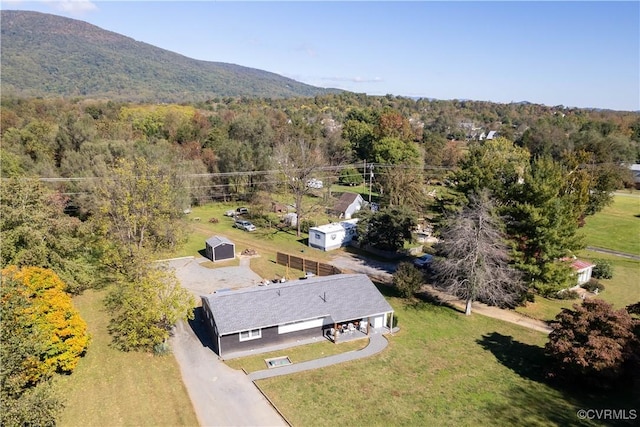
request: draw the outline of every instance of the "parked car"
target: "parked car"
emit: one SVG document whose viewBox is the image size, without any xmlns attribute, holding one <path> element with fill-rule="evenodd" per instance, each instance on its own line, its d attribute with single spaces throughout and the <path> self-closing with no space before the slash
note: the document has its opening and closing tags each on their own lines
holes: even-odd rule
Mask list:
<svg viewBox="0 0 640 427">
<path fill-rule="evenodd" d="M 244 214 L 248 214 L 248 208 L 244 207 L 238 207 L 236 210 L 236 214 L 240 214 L 240 215 Z"/>
<path fill-rule="evenodd" d="M 234 210 L 227 210 L 224 215 L 229 217 L 233 217 L 236 216 L 236 211 Z"/>
<path fill-rule="evenodd" d="M 416 267 L 421 268 L 427 268 L 432 261 L 433 260 L 433 256 L 429 254 L 425 254 L 418 258 L 413 261 L 413 263 Z"/>
<path fill-rule="evenodd" d="M 236 220 L 234 223 L 234 227 L 247 231 L 255 231 L 256 227 L 250 222 L 245 220 Z"/>
<path fill-rule="evenodd" d="M 322 189 L 323 187 L 323 181 L 319 180 L 314 178 L 307 181 L 307 187 L 317 189 Z"/>
</svg>

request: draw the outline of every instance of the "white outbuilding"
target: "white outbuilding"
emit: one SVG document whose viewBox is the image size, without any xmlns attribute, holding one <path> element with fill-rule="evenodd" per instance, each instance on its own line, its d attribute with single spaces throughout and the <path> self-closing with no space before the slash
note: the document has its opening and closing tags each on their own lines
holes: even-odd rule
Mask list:
<svg viewBox="0 0 640 427">
<path fill-rule="evenodd" d="M 343 246 L 347 246 L 357 234 L 357 225 L 358 219 L 353 219 L 309 228 L 309 233 L 308 246 L 326 251 L 327 251 L 339 248 Z"/>
</svg>

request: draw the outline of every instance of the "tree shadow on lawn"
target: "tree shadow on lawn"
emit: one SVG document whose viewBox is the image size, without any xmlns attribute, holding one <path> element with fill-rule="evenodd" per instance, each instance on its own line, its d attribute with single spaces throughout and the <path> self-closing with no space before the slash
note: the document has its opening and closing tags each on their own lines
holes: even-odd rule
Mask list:
<svg viewBox="0 0 640 427">
<path fill-rule="evenodd" d="M 575 385 L 569 381 L 551 381 L 546 376 L 547 360 L 542 347 L 519 342 L 508 336 L 493 332 L 476 341 L 480 346 L 491 352 L 502 365 L 510 369 L 521 377 L 530 381 L 528 386 L 514 386 L 508 390 L 509 404 L 495 403 L 488 404 L 488 411 L 502 421 L 506 421 L 510 425 L 533 425 L 544 424 L 565 425 L 603 425 L 602 420 L 596 421 L 578 419 L 576 411 L 580 409 L 611 409 L 615 410 L 626 409 L 628 414 L 630 409 L 637 408 L 637 399 L 633 397 L 633 389 L 604 390 L 592 389 Z M 634 420 L 606 420 L 606 425 L 634 425 Z"/>
</svg>

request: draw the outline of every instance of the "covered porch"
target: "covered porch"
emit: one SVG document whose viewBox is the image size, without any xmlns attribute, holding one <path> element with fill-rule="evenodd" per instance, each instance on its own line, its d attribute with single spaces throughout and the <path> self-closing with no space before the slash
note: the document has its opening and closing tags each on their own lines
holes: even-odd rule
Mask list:
<svg viewBox="0 0 640 427">
<path fill-rule="evenodd" d="M 393 312 L 383 313 L 378 315 L 340 321 L 335 321 L 332 327 L 328 328 L 325 333 L 326 338 L 335 343 L 367 338 L 372 334 L 381 333 L 387 333 L 392 331 L 393 319 Z"/>
</svg>

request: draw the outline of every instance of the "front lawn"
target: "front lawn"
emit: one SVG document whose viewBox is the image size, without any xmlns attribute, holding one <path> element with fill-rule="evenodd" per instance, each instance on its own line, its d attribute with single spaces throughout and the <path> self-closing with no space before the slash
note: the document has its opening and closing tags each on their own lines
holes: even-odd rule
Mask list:
<svg viewBox="0 0 640 427">
<path fill-rule="evenodd" d="M 621 194 L 615 195 L 612 205 L 605 208 L 600 212 L 593 216 L 587 218 L 585 226 L 582 230 L 585 236 L 585 243 L 589 246 L 614 250 L 636 255 L 640 255 L 640 196 L 636 193 L 631 194 Z"/>
<path fill-rule="evenodd" d="M 640 300 L 640 286 L 638 283 L 638 274 L 640 271 L 640 261 L 627 258 L 590 251 L 585 250 L 580 253 L 580 258 L 591 261 L 598 258 L 610 261 L 613 267 L 613 279 L 600 279 L 600 281 L 606 288 L 601 292 L 596 296 L 612 304 L 617 310 Z M 535 302 L 522 307 L 517 307 L 516 311 L 527 316 L 542 320 L 552 320 L 560 312 L 562 308 L 571 308 L 574 303 L 581 303 L 581 299 L 571 300 L 559 300 L 536 297 Z"/>
<path fill-rule="evenodd" d="M 66 405 L 58 421 L 58 426 L 197 426 L 198 422 L 193 407 L 182 380 L 178 364 L 173 355 L 158 356 L 137 352 L 122 352 L 110 346 L 111 339 L 107 331 L 108 315 L 102 301 L 105 295 L 104 291 L 87 290 L 80 296 L 74 297 L 74 304 L 87 323 L 92 338 L 89 349 L 72 375 L 59 378 L 55 384 Z"/>
<path fill-rule="evenodd" d="M 638 401 L 632 403 L 630 393 L 619 391 L 607 393 L 590 393 L 553 387 L 545 382 L 543 346 L 548 338 L 543 334 L 501 321 L 477 315 L 467 317 L 451 309 L 422 302 L 409 303 L 392 297 L 391 302 L 399 319 L 400 332 L 389 338 L 390 344 L 381 354 L 364 359 L 307 372 L 262 380 L 258 384 L 292 423 L 301 426 L 323 426 L 337 424 L 346 426 L 433 425 L 495 426 L 534 425 L 597 425 L 577 419 L 576 410 L 583 408 L 637 408 Z"/>
<path fill-rule="evenodd" d="M 225 363 L 229 366 L 235 369 L 243 369 L 249 373 L 267 369 L 265 359 L 288 356 L 292 363 L 299 363 L 307 361 L 347 352 L 360 350 L 368 345 L 368 339 L 363 339 L 354 341 L 335 344 L 328 341 L 324 341 L 261 354 L 251 356 L 237 359 L 226 360 Z"/>
</svg>

